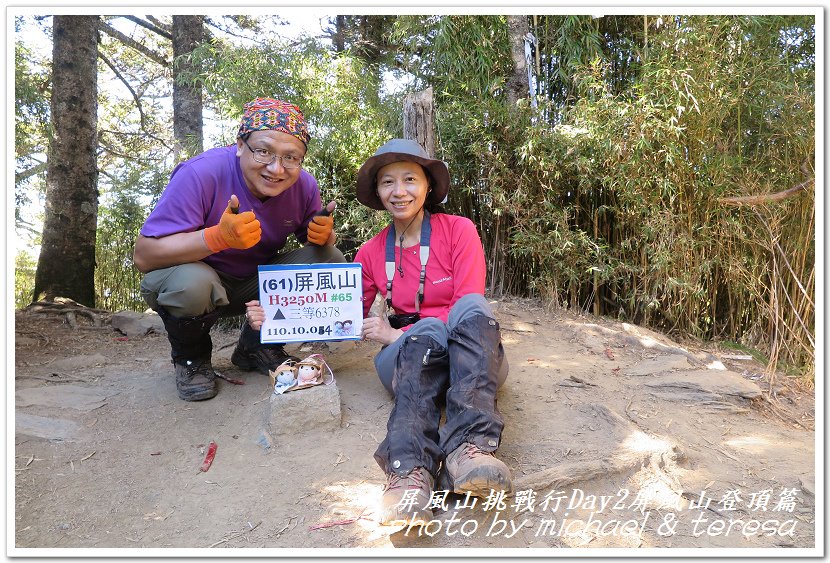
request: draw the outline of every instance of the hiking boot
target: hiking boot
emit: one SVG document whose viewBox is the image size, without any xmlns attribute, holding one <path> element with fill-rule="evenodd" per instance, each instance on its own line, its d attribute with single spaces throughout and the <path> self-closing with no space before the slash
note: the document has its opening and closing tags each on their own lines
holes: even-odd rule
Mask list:
<svg viewBox="0 0 830 563">
<path fill-rule="evenodd" d="M 187 401 L 199 401 L 213 398 L 217 394 L 216 375 L 213 369 L 209 357 L 195 360 L 186 360 L 179 362 L 174 362 L 177 388 L 180 399 Z"/>
<path fill-rule="evenodd" d="M 380 525 L 424 525 L 433 519 L 432 509 L 428 508 L 431 497 L 434 480 L 431 474 L 423 467 L 417 467 L 408 474 L 403 476 L 394 473 L 388 474 L 388 480 L 383 492 L 378 520 Z"/>
<path fill-rule="evenodd" d="M 512 488 L 512 480 L 510 471 L 506 464 L 495 457 L 492 452 L 485 452 L 472 443 L 465 442 L 448 455 L 444 463 L 439 479 L 439 490 L 446 490 L 462 494 L 469 493 L 474 496 L 485 497 L 490 494 L 491 490 L 511 492 Z"/>
<path fill-rule="evenodd" d="M 268 375 L 270 371 L 275 370 L 287 360 L 298 362 L 299 358 L 290 355 L 286 353 L 282 345 L 272 344 L 260 345 L 254 348 L 245 350 L 242 346 L 238 345 L 231 356 L 231 362 L 240 369 L 247 371 L 258 371 L 264 375 Z"/>
</svg>

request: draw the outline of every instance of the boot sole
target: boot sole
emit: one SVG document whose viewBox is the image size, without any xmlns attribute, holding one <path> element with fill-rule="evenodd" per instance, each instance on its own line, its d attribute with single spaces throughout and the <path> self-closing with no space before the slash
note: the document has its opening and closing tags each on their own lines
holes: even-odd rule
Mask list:
<svg viewBox="0 0 830 563">
<path fill-rule="evenodd" d="M 180 399 L 188 402 L 201 401 L 211 399 L 215 397 L 218 393 L 218 389 L 213 388 L 198 392 L 194 392 L 182 393 L 180 390 L 178 393 Z"/>
<path fill-rule="evenodd" d="M 492 491 L 504 491 L 508 493 L 512 492 L 512 481 L 508 476 L 507 478 L 499 473 L 485 470 L 479 471 L 474 470 L 454 480 L 446 471 L 442 471 L 438 486 L 438 490 L 447 490 L 457 494 L 464 494 L 468 493 L 473 496 L 480 497 L 487 497 Z"/>
<path fill-rule="evenodd" d="M 378 520 L 379 525 L 388 526 L 410 526 L 425 525 L 432 521 L 434 515 L 431 513 L 422 512 L 418 514 L 408 514 L 402 515 L 399 513 L 384 515 Z"/>
</svg>

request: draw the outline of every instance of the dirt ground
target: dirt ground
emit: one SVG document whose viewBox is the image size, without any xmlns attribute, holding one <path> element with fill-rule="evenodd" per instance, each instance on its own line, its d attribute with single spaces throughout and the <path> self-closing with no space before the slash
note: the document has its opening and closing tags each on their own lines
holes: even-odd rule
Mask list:
<svg viewBox="0 0 830 563">
<path fill-rule="evenodd" d="M 382 438 L 392 403 L 373 370 L 374 343 L 333 343 L 323 353 L 336 377 L 336 389 L 313 388 L 285 394 L 306 401 L 309 423 L 283 418 L 266 376 L 237 370 L 229 361 L 238 332 L 214 329 L 214 368 L 245 385 L 221 382 L 218 397 L 192 404 L 178 399 L 165 334 L 128 337 L 113 329 L 104 313 L 101 327 L 92 326 L 93 315 L 17 312 L 15 321 L 14 450 L 7 468 L 14 471 L 14 519 L 7 541 L 12 555 L 49 554 L 77 548 L 146 549 L 179 547 L 159 553 L 196 555 L 199 548 L 271 548 L 276 553 L 324 553 L 314 548 L 338 548 L 331 553 L 354 556 L 362 552 L 344 548 L 394 549 L 399 548 L 499 548 L 503 554 L 565 555 L 555 547 L 600 555 L 608 548 L 728 548 L 732 556 L 747 548 L 775 548 L 784 557 L 815 549 L 816 475 L 814 395 L 783 376 L 768 377 L 761 365 L 729 351 L 678 343 L 639 327 L 588 316 L 546 311 L 537 301 L 494 301 L 511 370 L 497 401 L 506 423 L 498 455 L 513 470 L 516 494 L 471 502 L 450 494 L 425 529 L 378 526 L 373 517 L 385 478 L 371 455 Z M 315 412 L 316 396 L 332 398 L 342 411 Z M 217 443 L 216 458 L 207 472 L 199 471 L 210 441 Z M 284 420 L 288 432 L 274 433 L 274 424 Z M 296 344 L 286 348 L 303 357 Z"/>
</svg>

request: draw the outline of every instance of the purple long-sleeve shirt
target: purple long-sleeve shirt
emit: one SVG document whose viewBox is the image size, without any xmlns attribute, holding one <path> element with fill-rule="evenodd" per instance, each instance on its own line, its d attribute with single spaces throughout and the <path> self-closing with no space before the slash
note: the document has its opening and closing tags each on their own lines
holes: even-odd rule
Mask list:
<svg viewBox="0 0 830 563">
<path fill-rule="evenodd" d="M 228 249 L 205 257 L 203 261 L 218 271 L 239 278 L 244 278 L 256 274 L 258 265 L 265 264 L 284 246 L 292 232 L 301 244 L 306 242 L 307 226 L 311 219 L 322 207 L 318 184 L 312 175 L 302 170 L 296 183 L 284 192 L 263 202 L 256 198 L 247 188 L 236 153 L 236 145 L 208 150 L 176 166 L 165 190 L 139 232 L 146 237 L 160 237 L 183 232 L 192 232 L 218 224 L 231 196 L 236 193 L 240 203 L 239 212 L 253 211 L 261 224 L 262 238 L 254 247 L 247 249 Z"/>
</svg>

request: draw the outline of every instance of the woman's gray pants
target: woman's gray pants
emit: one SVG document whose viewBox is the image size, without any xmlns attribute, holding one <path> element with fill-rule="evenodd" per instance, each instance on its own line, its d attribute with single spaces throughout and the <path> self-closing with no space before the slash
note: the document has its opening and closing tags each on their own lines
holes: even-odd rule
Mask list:
<svg viewBox="0 0 830 563">
<path fill-rule="evenodd" d="M 375 364 L 380 380 L 396 400 L 387 425 L 387 435 L 374 456 L 384 471 L 405 475 L 418 466 L 424 467 L 435 476 L 442 460 L 464 442 L 473 443 L 485 451 L 494 451 L 498 446 L 504 422 L 496 406 L 496 391 L 505 381 L 508 370 L 500 335 L 500 329 L 485 298 L 478 294 L 469 294 L 460 299 L 451 310 L 446 324 L 435 318 L 422 319 L 413 325 L 398 340 L 382 349 L 375 358 Z M 440 411 L 442 404 L 446 411 L 446 424 L 439 430 Z"/>
</svg>

